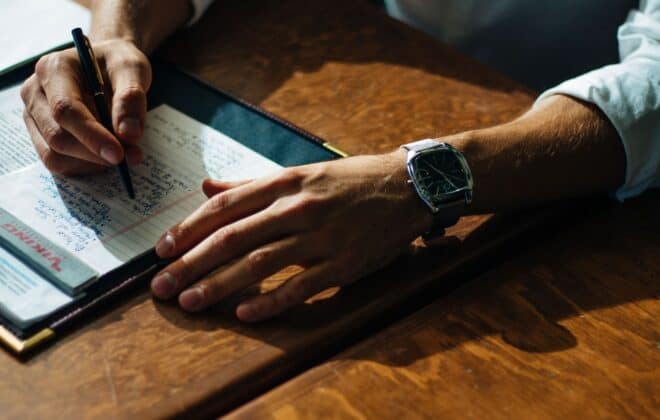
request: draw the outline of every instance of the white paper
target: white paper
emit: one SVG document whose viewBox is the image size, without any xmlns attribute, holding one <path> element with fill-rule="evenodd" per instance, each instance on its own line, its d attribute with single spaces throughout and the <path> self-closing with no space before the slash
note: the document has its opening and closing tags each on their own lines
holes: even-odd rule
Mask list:
<svg viewBox="0 0 660 420">
<path fill-rule="evenodd" d="M 22 117 L 24 106 L 20 97 L 20 85 L 1 91 L 0 92 L 0 175 L 15 171 L 39 160 L 31 142 Z"/>
<path fill-rule="evenodd" d="M 64 305 L 70 303 L 73 299 L 45 280 L 6 251 L 0 247 L 0 310 L 19 325 L 23 325 L 30 321 L 36 321 Z"/>
<path fill-rule="evenodd" d="M 89 27 L 90 17 L 89 11 L 83 7 L 69 0 L 2 0 L 0 16 L 0 74 L 5 72 L 43 53 L 72 41 L 71 30 L 76 27 L 81 27 L 85 31 Z"/>
<path fill-rule="evenodd" d="M 127 196 L 116 169 L 112 169 L 100 175 L 77 178 L 53 177 L 40 162 L 17 172 L 0 177 L 0 206 L 55 243 L 63 246 L 102 275 L 152 248 L 165 230 L 183 219 L 206 200 L 200 188 L 202 180 L 209 177 L 227 180 L 249 179 L 271 173 L 279 169 L 279 165 L 217 131 L 165 105 L 149 112 L 142 146 L 145 153 L 145 163 L 130 169 L 137 199 L 132 200 Z"/>
</svg>

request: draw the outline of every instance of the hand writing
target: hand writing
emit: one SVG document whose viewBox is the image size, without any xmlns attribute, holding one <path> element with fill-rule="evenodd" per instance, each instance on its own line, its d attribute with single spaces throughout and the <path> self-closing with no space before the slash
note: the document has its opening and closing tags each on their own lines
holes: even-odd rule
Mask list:
<svg viewBox="0 0 660 420">
<path fill-rule="evenodd" d="M 94 50 L 106 82 L 107 94 L 112 100 L 111 111 L 114 129 L 121 140 L 129 145 L 124 149 L 118 139 L 97 120 L 93 99 L 87 90 L 75 48 L 46 55 L 37 62 L 34 74 L 22 85 L 21 96 L 26 106 L 24 119 L 37 153 L 50 171 L 59 174 L 77 174 L 97 172 L 120 162 L 125 154 L 129 163 L 134 164 L 142 160 L 142 152 L 136 144 L 142 135 L 147 108 L 146 94 L 151 82 L 151 68 L 146 56 L 131 43 L 121 40 L 111 40 L 93 44 Z"/>
<path fill-rule="evenodd" d="M 209 200 L 185 220 L 170 229 L 160 240 L 156 248 L 160 257 L 179 257 L 155 277 L 151 285 L 154 295 L 164 299 L 178 296 L 180 306 L 185 310 L 198 311 L 258 282 L 290 265 L 301 265 L 304 269 L 276 289 L 244 301 L 236 309 L 237 317 L 244 321 L 259 321 L 275 315 L 330 287 L 346 285 L 383 266 L 404 251 L 413 239 L 431 226 L 431 215 L 406 181 L 405 154 L 400 150 L 386 155 L 356 157 L 286 169 L 275 176 L 238 183 L 229 183 L 207 180 L 203 187 Z"/>
</svg>

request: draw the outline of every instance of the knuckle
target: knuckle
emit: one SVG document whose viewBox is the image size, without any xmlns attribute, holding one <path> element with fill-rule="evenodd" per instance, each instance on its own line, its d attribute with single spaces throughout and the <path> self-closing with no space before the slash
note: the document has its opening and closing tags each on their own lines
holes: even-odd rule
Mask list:
<svg viewBox="0 0 660 420">
<path fill-rule="evenodd" d="M 312 295 L 311 287 L 309 281 L 304 281 L 297 284 L 282 295 L 282 302 L 284 306 L 289 307 L 303 302 Z"/>
<path fill-rule="evenodd" d="M 301 169 L 297 167 L 293 167 L 291 168 L 287 168 L 281 171 L 273 178 L 271 187 L 292 188 L 300 188 L 302 184 L 304 177 Z"/>
<path fill-rule="evenodd" d="M 59 152 L 63 152 L 67 148 L 66 135 L 64 131 L 60 126 L 53 125 L 43 130 L 43 137 L 46 142 L 54 151 Z"/>
<path fill-rule="evenodd" d="M 198 265 L 191 261 L 185 256 L 183 256 L 173 264 L 168 270 L 175 279 L 176 283 L 179 288 L 189 284 L 192 281 L 196 279 L 200 276 Z"/>
<path fill-rule="evenodd" d="M 179 252 L 179 241 L 181 238 L 185 238 L 189 236 L 190 232 L 190 228 L 188 226 L 185 222 L 182 222 L 172 227 L 165 233 L 176 239 L 174 240 L 175 248 L 174 253 Z"/>
<path fill-rule="evenodd" d="M 209 212 L 213 213 L 217 213 L 223 211 L 229 207 L 230 203 L 229 194 L 221 193 L 215 195 L 211 197 L 207 200 L 207 205 Z"/>
<path fill-rule="evenodd" d="M 61 123 L 67 116 L 72 114 L 75 109 L 74 102 L 71 98 L 63 97 L 58 97 L 54 99 L 51 107 L 52 117 L 57 123 Z"/>
<path fill-rule="evenodd" d="M 71 64 L 70 59 L 70 55 L 66 53 L 66 50 L 61 52 L 54 52 L 46 55 L 40 58 L 37 62 L 35 66 L 35 72 L 37 76 L 41 78 L 49 75 L 49 74 L 62 69 L 66 67 Z"/>
<path fill-rule="evenodd" d="M 269 248 L 260 248 L 249 253 L 247 257 L 248 263 L 248 267 L 253 274 L 259 273 L 267 267 L 272 259 L 273 254 L 273 250 Z"/>
<path fill-rule="evenodd" d="M 136 85 L 134 86 L 130 86 L 125 88 L 119 93 L 118 98 L 121 102 L 128 103 L 133 103 L 142 101 L 145 97 L 146 94 L 144 89 L 141 87 Z"/>
<path fill-rule="evenodd" d="M 235 228 L 229 227 L 225 227 L 212 236 L 211 246 L 215 248 L 222 248 L 230 251 L 236 249 L 238 245 L 240 237 L 239 233 Z"/>
<path fill-rule="evenodd" d="M 20 91 L 20 96 L 24 103 L 28 103 L 30 101 L 34 83 L 35 83 L 35 77 L 36 76 L 32 75 L 22 84 Z"/>
<path fill-rule="evenodd" d="M 205 297 L 207 303 L 214 303 L 229 293 L 225 285 L 220 281 L 216 279 L 210 279 L 200 282 L 199 286 L 202 290 Z"/>
<path fill-rule="evenodd" d="M 120 67 L 125 68 L 131 69 L 140 72 L 148 71 L 149 67 L 147 60 L 140 54 L 127 54 L 120 58 L 117 63 Z"/>
<path fill-rule="evenodd" d="M 53 53 L 42 56 L 39 60 L 38 60 L 35 66 L 35 74 L 39 77 L 41 77 L 46 74 L 50 66 L 54 53 Z"/>
</svg>

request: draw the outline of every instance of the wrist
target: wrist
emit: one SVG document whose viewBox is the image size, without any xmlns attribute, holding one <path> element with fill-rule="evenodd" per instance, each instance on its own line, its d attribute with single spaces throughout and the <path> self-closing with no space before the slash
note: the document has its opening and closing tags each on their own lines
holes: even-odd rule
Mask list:
<svg viewBox="0 0 660 420">
<path fill-rule="evenodd" d="M 143 50 L 143 47 L 141 37 L 137 30 L 128 22 L 123 22 L 119 19 L 115 18 L 108 22 L 100 20 L 103 18 L 93 15 L 89 38 L 92 43 L 97 43 L 109 41 L 118 41 L 130 43 L 137 47 L 138 49 Z"/>
<path fill-rule="evenodd" d="M 133 45 L 137 48 L 142 51 L 141 42 L 138 37 L 134 34 L 110 31 L 92 29 L 89 38 L 92 44 L 96 44 L 110 42 L 121 42 L 128 43 Z"/>
<path fill-rule="evenodd" d="M 387 180 L 390 185 L 387 188 L 391 191 L 395 191 L 402 209 L 401 213 L 406 218 L 401 222 L 406 224 L 410 229 L 410 237 L 415 238 L 420 236 L 430 230 L 433 224 L 433 216 L 430 210 L 418 195 L 413 185 L 409 182 L 410 178 L 407 166 L 407 152 L 404 148 L 399 148 L 385 156 L 389 163 Z"/>
<path fill-rule="evenodd" d="M 114 1 L 96 0 L 91 3 L 92 17 L 92 23 L 90 33 L 90 39 L 96 42 L 112 40 L 120 40 L 129 42 L 146 54 L 150 53 L 167 37 L 189 20 L 192 12 L 192 6 L 190 0 L 172 0 L 167 2 L 167 7 L 163 7 L 162 2 L 155 0 L 118 0 Z"/>
</svg>

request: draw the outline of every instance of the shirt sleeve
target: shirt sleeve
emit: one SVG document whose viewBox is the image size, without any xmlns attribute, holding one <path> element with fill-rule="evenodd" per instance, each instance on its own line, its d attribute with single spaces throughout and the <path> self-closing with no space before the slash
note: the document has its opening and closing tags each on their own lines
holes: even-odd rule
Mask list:
<svg viewBox="0 0 660 420">
<path fill-rule="evenodd" d="M 626 21 L 618 30 L 618 39 L 620 63 L 604 67 L 567 81 L 543 93 L 537 101 L 554 94 L 565 94 L 594 104 L 599 107 L 612 123 L 621 138 L 626 156 L 626 176 L 624 185 L 614 192 L 614 196 L 620 201 L 640 194 L 651 187 L 660 187 L 660 0 L 641 0 L 639 9 L 630 12 Z"/>
<path fill-rule="evenodd" d="M 190 0 L 193 8 L 193 13 L 191 18 L 188 23 L 188 26 L 195 24 L 201 17 L 208 8 L 213 2 L 215 0 Z"/>
</svg>

